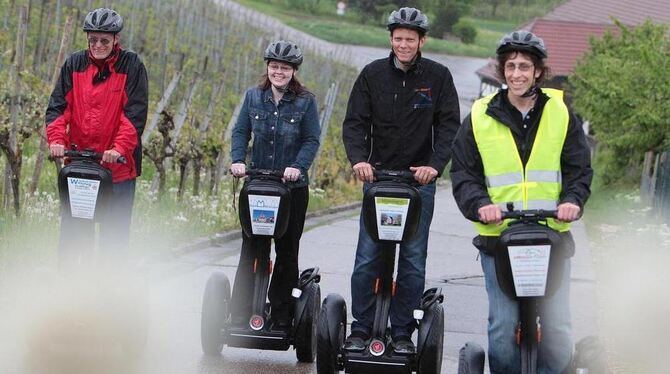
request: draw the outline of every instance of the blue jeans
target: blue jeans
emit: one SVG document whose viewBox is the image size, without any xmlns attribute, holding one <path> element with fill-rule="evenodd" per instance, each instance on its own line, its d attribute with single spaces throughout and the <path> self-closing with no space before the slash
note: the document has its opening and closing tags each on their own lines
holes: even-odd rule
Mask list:
<svg viewBox="0 0 670 374">
<path fill-rule="evenodd" d="M 418 188 L 421 196 L 422 206 L 418 228 L 414 237 L 406 243 L 401 243 L 399 252 L 397 276 L 396 293 L 391 302 L 390 311 L 390 321 L 393 336 L 412 334 L 414 327 L 413 310 L 419 307 L 420 301 L 425 286 L 425 269 L 429 231 L 434 208 L 435 182 Z M 375 301 L 374 290 L 375 280 L 383 270 L 383 250 L 388 250 L 388 244 L 375 243 L 365 229 L 363 218 L 363 212 L 361 212 L 359 228 L 359 235 L 354 270 L 351 278 L 352 300 L 352 312 L 354 319 L 351 326 L 351 331 L 359 331 L 369 334 L 374 323 L 375 313 Z M 371 187 L 365 184 L 364 191 Z"/>
<path fill-rule="evenodd" d="M 500 288 L 496 276 L 494 257 L 481 252 L 481 263 L 484 275 L 489 304 L 488 331 L 489 346 L 488 347 L 490 373 L 520 373 L 520 350 L 515 341 L 515 330 L 519 316 L 518 302 L 505 295 Z M 566 259 L 566 265 L 560 287 L 554 295 L 541 301 L 539 307 L 542 329 L 542 339 L 538 349 L 538 374 L 563 373 L 570 363 L 572 352 L 571 323 L 569 300 L 570 272 L 570 259 Z"/>
</svg>

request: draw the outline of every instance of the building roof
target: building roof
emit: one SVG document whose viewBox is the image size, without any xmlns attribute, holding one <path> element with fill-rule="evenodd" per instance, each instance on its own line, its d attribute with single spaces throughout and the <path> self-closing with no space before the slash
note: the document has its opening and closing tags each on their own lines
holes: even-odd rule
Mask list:
<svg viewBox="0 0 670 374">
<path fill-rule="evenodd" d="M 613 24 L 611 17 L 615 18 L 627 25 L 636 25 L 642 23 L 648 18 L 657 23 L 670 24 L 670 0 L 570 0 L 557 7 L 542 18 L 546 20 L 576 22 L 599 24 Z"/>
<path fill-rule="evenodd" d="M 609 29 L 615 28 L 611 25 L 582 23 L 578 22 L 547 20 L 548 19 L 538 19 L 530 24 L 529 29 L 544 40 L 548 53 L 547 64 L 555 76 L 567 76 L 572 72 L 579 58 L 590 48 L 589 39 L 592 37 L 600 37 Z"/>
</svg>

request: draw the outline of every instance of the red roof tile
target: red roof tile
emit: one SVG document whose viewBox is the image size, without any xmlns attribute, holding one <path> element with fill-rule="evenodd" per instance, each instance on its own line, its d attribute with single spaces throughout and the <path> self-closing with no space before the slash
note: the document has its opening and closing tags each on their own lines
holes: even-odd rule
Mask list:
<svg viewBox="0 0 670 374">
<path fill-rule="evenodd" d="M 555 76 L 567 76 L 572 72 L 578 60 L 590 47 L 589 38 L 593 36 L 598 37 L 602 36 L 609 27 L 610 30 L 614 26 L 606 25 L 575 22 L 555 21 L 543 19 L 538 19 L 530 25 L 530 30 L 544 40 L 548 53 L 547 64 Z"/>
<path fill-rule="evenodd" d="M 570 0 L 565 3 L 557 7 L 552 11 L 542 18 L 546 20 L 563 21 L 569 21 L 600 24 L 612 24 L 611 16 L 628 25 L 636 25 L 642 23 L 648 18 L 657 23 L 670 23 L 670 0 Z"/>
</svg>

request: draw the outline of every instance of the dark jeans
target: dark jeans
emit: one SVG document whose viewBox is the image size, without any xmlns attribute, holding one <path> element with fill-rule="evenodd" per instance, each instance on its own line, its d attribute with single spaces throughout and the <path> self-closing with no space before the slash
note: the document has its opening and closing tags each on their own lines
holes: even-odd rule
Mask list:
<svg viewBox="0 0 670 374">
<path fill-rule="evenodd" d="M 308 187 L 291 188 L 291 207 L 288 227 L 284 236 L 275 240 L 275 247 L 276 257 L 268 295 L 273 317 L 278 318 L 291 319 L 293 310 L 293 299 L 291 295 L 292 288 L 296 287 L 298 276 L 298 264 L 299 242 L 303 231 L 306 211 L 309 198 L 309 192 Z M 269 261 L 271 245 L 271 237 L 247 237 L 244 233 L 239 263 L 235 278 L 231 304 L 231 312 L 233 319 L 247 320 L 251 314 L 254 283 L 252 270 L 255 257 L 259 259 L 258 268 L 266 269 Z"/>
<path fill-rule="evenodd" d="M 410 335 L 414 327 L 413 310 L 419 307 L 420 301 L 425 285 L 425 269 L 429 231 L 434 208 L 435 182 L 419 188 L 422 204 L 419 226 L 415 235 L 412 239 L 405 243 L 400 244 L 396 282 L 396 295 L 392 298 L 389 315 L 393 336 L 402 335 Z M 374 290 L 375 280 L 380 274 L 383 269 L 383 251 L 396 249 L 387 245 L 374 242 L 365 229 L 363 218 L 363 212 L 361 212 L 358 243 L 353 274 L 351 278 L 352 302 L 352 314 L 355 319 L 352 323 L 351 330 L 364 332 L 369 334 L 374 322 L 375 314 L 375 299 Z M 366 183 L 364 190 L 370 187 Z"/>
<path fill-rule="evenodd" d="M 134 199 L 136 179 L 112 184 L 112 192 L 109 205 L 101 211 L 98 220 L 100 224 L 99 230 L 98 245 L 101 255 L 107 259 L 122 260 L 126 258 L 129 247 L 130 226 Z M 62 215 L 59 245 L 59 262 L 61 266 L 71 265 L 79 262 L 82 253 L 94 251 L 96 246 L 95 234 L 96 230 L 96 221 L 88 219 L 76 218 L 69 216 Z"/>
</svg>

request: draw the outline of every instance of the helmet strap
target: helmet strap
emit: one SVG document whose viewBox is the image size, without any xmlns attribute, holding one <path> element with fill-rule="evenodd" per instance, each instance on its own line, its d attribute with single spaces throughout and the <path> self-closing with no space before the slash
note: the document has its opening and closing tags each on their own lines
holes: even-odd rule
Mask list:
<svg viewBox="0 0 670 374">
<path fill-rule="evenodd" d="M 526 98 L 530 97 L 535 96 L 538 94 L 539 88 L 537 84 L 533 84 L 525 93 L 521 95 L 521 97 Z"/>
</svg>

